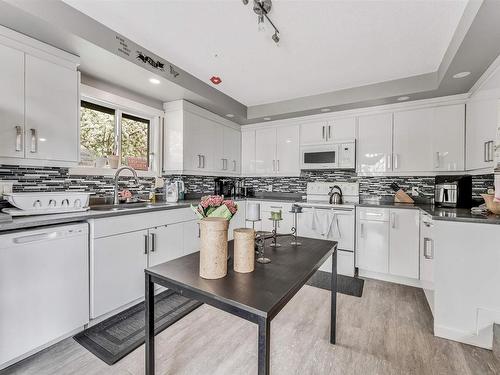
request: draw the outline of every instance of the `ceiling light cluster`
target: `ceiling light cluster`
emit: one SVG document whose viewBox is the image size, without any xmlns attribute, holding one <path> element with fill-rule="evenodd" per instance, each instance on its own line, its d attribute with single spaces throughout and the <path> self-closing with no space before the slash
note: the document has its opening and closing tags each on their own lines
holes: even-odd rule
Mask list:
<svg viewBox="0 0 500 375">
<path fill-rule="evenodd" d="M 257 14 L 258 18 L 258 27 L 259 31 L 265 30 L 264 23 L 266 19 L 270 24 L 274 30 L 274 33 L 271 38 L 277 45 L 280 40 L 279 31 L 278 29 L 271 20 L 268 15 L 272 7 L 272 0 L 253 0 L 253 11 Z M 243 4 L 246 5 L 249 3 L 249 0 L 242 0 Z"/>
</svg>

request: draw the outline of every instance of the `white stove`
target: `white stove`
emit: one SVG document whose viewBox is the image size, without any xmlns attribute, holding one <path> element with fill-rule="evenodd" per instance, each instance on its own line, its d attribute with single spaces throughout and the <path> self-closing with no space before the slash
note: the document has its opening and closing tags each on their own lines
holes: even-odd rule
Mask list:
<svg viewBox="0 0 500 375">
<path fill-rule="evenodd" d="M 338 252 L 337 265 L 339 273 L 353 277 L 355 272 L 354 263 L 355 204 L 359 203 L 359 183 L 333 182 L 313 182 L 307 184 L 307 200 L 297 204 L 303 207 L 302 213 L 299 215 L 298 232 L 299 236 L 333 240 L 338 241 Z M 343 204 L 329 204 L 330 197 L 329 193 L 334 186 L 338 186 L 342 192 Z M 323 271 L 331 272 L 331 260 L 327 260 L 319 269 Z"/>
</svg>

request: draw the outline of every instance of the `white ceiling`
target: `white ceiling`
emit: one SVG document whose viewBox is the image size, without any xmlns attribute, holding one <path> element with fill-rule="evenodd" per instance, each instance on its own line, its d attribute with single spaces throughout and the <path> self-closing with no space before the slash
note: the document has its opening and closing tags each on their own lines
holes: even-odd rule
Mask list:
<svg viewBox="0 0 500 375">
<path fill-rule="evenodd" d="M 208 83 L 211 75 L 219 75 L 223 81 L 217 88 L 247 106 L 269 103 L 397 79 L 436 71 L 450 42 L 467 2 L 466 0 L 419 0 L 295 1 L 275 0 L 270 16 L 280 30 L 281 41 L 278 48 L 271 39 L 272 32 L 268 23 L 266 32 L 258 32 L 256 15 L 252 11 L 252 1 L 245 7 L 240 0 L 177 0 L 154 1 L 150 0 L 64 0 L 65 2 Z"/>
</svg>

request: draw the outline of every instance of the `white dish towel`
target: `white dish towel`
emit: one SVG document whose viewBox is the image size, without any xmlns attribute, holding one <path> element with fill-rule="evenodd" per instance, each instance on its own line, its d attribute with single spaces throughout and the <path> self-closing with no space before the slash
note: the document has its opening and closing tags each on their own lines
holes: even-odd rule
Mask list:
<svg viewBox="0 0 500 375">
<path fill-rule="evenodd" d="M 319 213 L 316 208 L 313 208 L 313 215 L 311 227 L 312 230 L 321 236 L 328 238 L 330 234 L 335 235 L 335 229 L 339 233 L 338 224 L 338 219 L 336 213 L 330 210 L 326 211 L 321 209 Z"/>
<path fill-rule="evenodd" d="M 336 214 L 333 210 L 329 212 L 328 220 L 329 226 L 329 228 L 327 234 L 327 238 L 341 239 L 341 234 L 339 226 L 338 216 L 337 212 Z"/>
</svg>

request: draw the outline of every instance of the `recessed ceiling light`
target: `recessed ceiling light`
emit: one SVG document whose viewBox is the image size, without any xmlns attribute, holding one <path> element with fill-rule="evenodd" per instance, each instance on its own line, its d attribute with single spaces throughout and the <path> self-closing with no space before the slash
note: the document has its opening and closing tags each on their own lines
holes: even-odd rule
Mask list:
<svg viewBox="0 0 500 375">
<path fill-rule="evenodd" d="M 272 119 L 269 117 L 266 117 L 262 118 L 266 121 L 268 121 Z"/>
<path fill-rule="evenodd" d="M 160 80 L 156 78 L 150 78 L 149 81 L 150 83 L 155 84 L 155 85 L 160 84 Z"/>
<path fill-rule="evenodd" d="M 322 107 L 321 112 L 328 112 L 332 110 L 329 108 L 323 108 Z"/>
<path fill-rule="evenodd" d="M 402 97 L 398 97 L 397 100 L 400 101 L 404 101 L 410 99 L 410 97 L 408 96 L 400 96 Z"/>
<path fill-rule="evenodd" d="M 230 113 L 225 115 L 227 116 L 225 117 L 231 118 L 235 117 L 233 116 L 235 115 Z"/>
<path fill-rule="evenodd" d="M 463 78 L 471 74 L 471 72 L 465 71 L 464 72 L 460 72 L 453 75 L 453 78 Z"/>
</svg>

